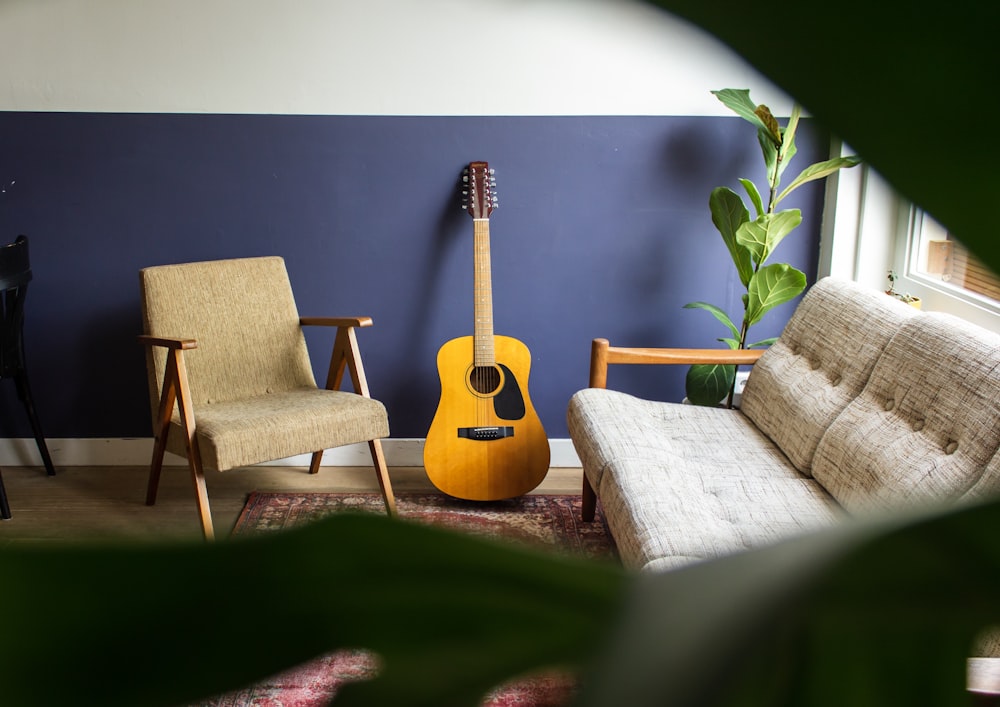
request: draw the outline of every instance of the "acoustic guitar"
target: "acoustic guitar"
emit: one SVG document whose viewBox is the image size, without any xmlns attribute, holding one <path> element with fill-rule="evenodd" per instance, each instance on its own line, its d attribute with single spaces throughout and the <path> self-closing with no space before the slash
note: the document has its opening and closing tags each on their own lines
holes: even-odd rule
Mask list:
<svg viewBox="0 0 1000 707">
<path fill-rule="evenodd" d="M 486 162 L 472 162 L 466 170 L 463 179 L 464 207 L 473 218 L 474 256 L 474 334 L 450 340 L 439 349 L 437 363 L 441 386 L 441 398 L 426 438 L 424 457 L 425 472 L 438 489 L 453 497 L 482 501 L 505 499 L 525 494 L 536 487 L 547 474 L 550 458 L 547 436 L 530 400 L 527 387 L 531 356 L 527 346 L 516 338 L 494 335 L 490 250 L 489 216 L 497 206 L 495 179 Z"/>
</svg>

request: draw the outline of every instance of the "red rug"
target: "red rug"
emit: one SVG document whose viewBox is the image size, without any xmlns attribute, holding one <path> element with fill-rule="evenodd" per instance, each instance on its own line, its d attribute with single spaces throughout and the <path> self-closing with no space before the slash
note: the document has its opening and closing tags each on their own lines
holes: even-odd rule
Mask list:
<svg viewBox="0 0 1000 707">
<path fill-rule="evenodd" d="M 616 551 L 600 509 L 594 522 L 586 524 L 580 520 L 580 497 L 576 495 L 530 495 L 496 502 L 473 502 L 454 499 L 441 494 L 401 494 L 395 496 L 400 517 L 496 539 L 501 539 L 596 559 L 615 559 Z M 349 681 L 369 679 L 378 671 L 375 657 L 362 651 L 341 651 L 323 657 L 244 689 L 201 703 L 197 707 L 321 707 L 333 703 L 338 688 Z M 348 510 L 385 513 L 381 496 L 377 494 L 255 492 L 251 494 L 234 530 L 233 535 L 246 536 L 270 533 L 331 514 Z M 572 675 L 552 673 L 499 686 L 482 703 L 488 707 L 562 707 L 573 699 L 576 681 Z"/>
</svg>

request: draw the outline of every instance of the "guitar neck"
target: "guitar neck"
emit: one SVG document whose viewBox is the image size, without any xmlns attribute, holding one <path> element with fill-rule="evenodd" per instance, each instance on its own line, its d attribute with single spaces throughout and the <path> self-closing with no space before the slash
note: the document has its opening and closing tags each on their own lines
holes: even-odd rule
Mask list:
<svg viewBox="0 0 1000 707">
<path fill-rule="evenodd" d="M 495 363 L 490 247 L 489 219 L 477 217 L 474 221 L 474 315 L 475 319 L 474 334 L 474 365 L 478 367 L 492 367 Z"/>
</svg>

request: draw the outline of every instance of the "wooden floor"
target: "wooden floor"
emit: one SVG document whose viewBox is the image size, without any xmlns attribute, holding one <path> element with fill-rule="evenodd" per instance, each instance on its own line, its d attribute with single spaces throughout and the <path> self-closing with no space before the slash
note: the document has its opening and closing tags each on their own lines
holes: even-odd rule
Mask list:
<svg viewBox="0 0 1000 707">
<path fill-rule="evenodd" d="M 146 467 L 75 467 L 57 467 L 55 477 L 48 477 L 41 467 L 3 467 L 2 474 L 14 518 L 0 522 L 0 547 L 14 543 L 60 542 L 99 539 L 200 539 L 201 535 L 189 473 L 186 467 L 164 467 L 156 506 L 145 506 Z M 232 529 L 251 491 L 378 491 L 372 467 L 323 467 L 318 475 L 310 475 L 304 467 L 260 466 L 206 474 L 217 537 L 226 537 Z M 580 493 L 582 470 L 558 468 L 551 470 L 534 493 Z M 397 467 L 389 470 L 395 492 L 436 491 L 421 467 Z"/>
</svg>

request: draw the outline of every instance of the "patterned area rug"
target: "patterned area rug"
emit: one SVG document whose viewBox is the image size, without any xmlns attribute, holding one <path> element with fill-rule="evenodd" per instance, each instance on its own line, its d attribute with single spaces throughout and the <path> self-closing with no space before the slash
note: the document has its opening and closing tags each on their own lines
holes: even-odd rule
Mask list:
<svg viewBox="0 0 1000 707">
<path fill-rule="evenodd" d="M 580 521 L 580 497 L 576 495 L 529 495 L 503 501 L 481 502 L 464 501 L 433 493 L 419 494 L 400 493 L 395 496 L 400 517 L 495 539 L 502 539 L 594 559 L 615 559 L 617 555 L 600 508 L 593 524 Z M 196 707 L 321 707 L 333 703 L 338 687 L 349 681 L 371 678 L 378 670 L 376 658 L 364 651 L 339 651 L 280 674 L 253 686 L 201 703 Z M 361 511 L 385 513 L 380 494 L 306 493 L 280 493 L 256 492 L 251 494 L 234 530 L 233 535 L 247 536 L 271 533 L 338 512 Z M 482 703 L 488 707 L 560 707 L 569 703 L 574 695 L 575 680 L 572 675 L 551 673 L 497 687 Z"/>
</svg>

